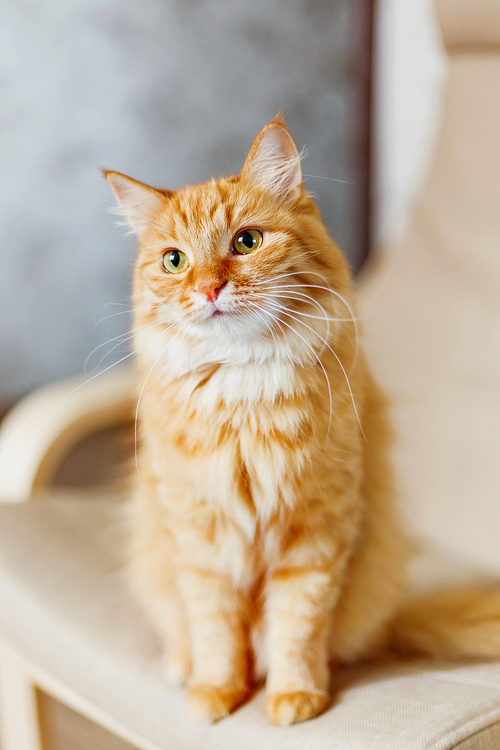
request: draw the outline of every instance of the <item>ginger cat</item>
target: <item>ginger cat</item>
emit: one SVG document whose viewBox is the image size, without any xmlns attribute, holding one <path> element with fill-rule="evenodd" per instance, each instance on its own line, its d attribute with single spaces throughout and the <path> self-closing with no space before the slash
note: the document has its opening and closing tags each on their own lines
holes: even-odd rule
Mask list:
<svg viewBox="0 0 500 750">
<path fill-rule="evenodd" d="M 265 677 L 269 721 L 282 726 L 317 716 L 329 703 L 329 665 L 369 657 L 392 644 L 414 653 L 497 655 L 500 651 L 500 626 L 477 621 L 464 640 L 447 634 L 441 609 L 457 623 L 471 592 L 402 607 L 408 547 L 396 511 L 389 453 L 391 438 L 384 401 L 359 346 L 352 282 L 344 258 L 325 230 L 317 207 L 303 185 L 298 151 L 282 120 L 275 119 L 260 132 L 239 175 L 172 192 L 154 189 L 116 172 L 104 172 L 125 216 L 140 240 L 134 280 L 135 347 L 142 388 L 139 404 L 138 492 L 134 504 L 132 563 L 134 589 L 167 644 L 166 671 L 170 678 L 188 685 L 188 701 L 196 717 L 211 723 L 225 716 L 249 696 L 252 684 Z M 481 652 L 482 627 L 492 636 Z M 422 620 L 422 612 L 434 606 L 435 616 Z"/>
</svg>

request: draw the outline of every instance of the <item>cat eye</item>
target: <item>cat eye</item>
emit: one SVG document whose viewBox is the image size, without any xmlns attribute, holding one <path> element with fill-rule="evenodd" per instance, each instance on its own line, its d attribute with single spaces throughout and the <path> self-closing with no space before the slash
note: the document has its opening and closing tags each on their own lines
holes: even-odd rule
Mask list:
<svg viewBox="0 0 500 750">
<path fill-rule="evenodd" d="M 176 274 L 184 272 L 189 266 L 189 261 L 187 255 L 178 249 L 170 248 L 163 254 L 162 261 L 162 268 L 169 273 Z"/>
<path fill-rule="evenodd" d="M 232 251 L 237 254 L 248 254 L 258 249 L 262 245 L 263 239 L 262 233 L 256 229 L 247 229 L 241 230 L 234 237 L 232 245 Z"/>
</svg>

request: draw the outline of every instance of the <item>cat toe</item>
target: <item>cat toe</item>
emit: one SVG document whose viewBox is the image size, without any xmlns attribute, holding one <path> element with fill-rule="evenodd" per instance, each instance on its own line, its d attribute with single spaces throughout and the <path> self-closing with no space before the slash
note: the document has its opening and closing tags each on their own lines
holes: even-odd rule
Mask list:
<svg viewBox="0 0 500 750">
<path fill-rule="evenodd" d="M 205 723 L 213 723 L 225 717 L 234 709 L 243 702 L 247 695 L 247 689 L 236 689 L 226 688 L 208 685 L 194 685 L 188 691 L 188 701 L 191 713 L 196 720 Z"/>
<path fill-rule="evenodd" d="M 288 693 L 275 693 L 268 696 L 266 700 L 266 706 L 268 718 L 271 723 L 281 726 L 289 725 L 310 719 L 321 713 L 326 707 L 329 701 L 329 695 L 321 692 L 315 693 L 304 691 L 297 691 Z"/>
</svg>

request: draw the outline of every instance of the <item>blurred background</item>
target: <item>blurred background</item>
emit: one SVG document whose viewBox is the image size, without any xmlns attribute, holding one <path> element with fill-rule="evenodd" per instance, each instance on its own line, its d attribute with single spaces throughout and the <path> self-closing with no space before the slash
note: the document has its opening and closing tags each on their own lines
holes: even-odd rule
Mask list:
<svg viewBox="0 0 500 750">
<path fill-rule="evenodd" d="M 251 4 L 243 0 L 73 0 L 1 0 L 0 56 L 2 180 L 0 190 L 0 401 L 7 405 L 33 387 L 62 376 L 81 372 L 93 349 L 126 330 L 134 240 L 115 227 L 110 192 L 96 168 L 102 165 L 160 187 L 174 188 L 239 170 L 258 130 L 282 108 L 299 147 L 308 149 L 304 169 L 308 187 L 317 197 L 327 225 L 356 270 L 360 267 L 372 243 L 402 227 L 407 203 L 425 163 L 440 82 L 440 51 L 432 5 L 426 0 L 382 0 L 376 9 L 375 57 L 372 48 L 375 8 L 370 0 L 254 0 Z M 103 346 L 87 361 L 88 372 L 109 366 L 128 352 L 120 345 L 100 362 L 111 346 Z"/>
</svg>

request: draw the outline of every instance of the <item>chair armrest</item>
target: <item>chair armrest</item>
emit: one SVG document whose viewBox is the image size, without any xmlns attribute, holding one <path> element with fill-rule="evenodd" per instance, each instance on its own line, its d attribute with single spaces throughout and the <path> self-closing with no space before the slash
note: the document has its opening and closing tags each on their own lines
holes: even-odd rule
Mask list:
<svg viewBox="0 0 500 750">
<path fill-rule="evenodd" d="M 49 484 L 63 458 L 73 446 L 90 434 L 132 420 L 137 397 L 134 371 L 128 368 L 121 368 L 99 376 L 92 380 L 85 377 L 72 378 L 41 387 L 21 400 L 4 418 L 0 431 L 0 502 L 24 502 L 35 492 L 42 489 Z"/>
</svg>

